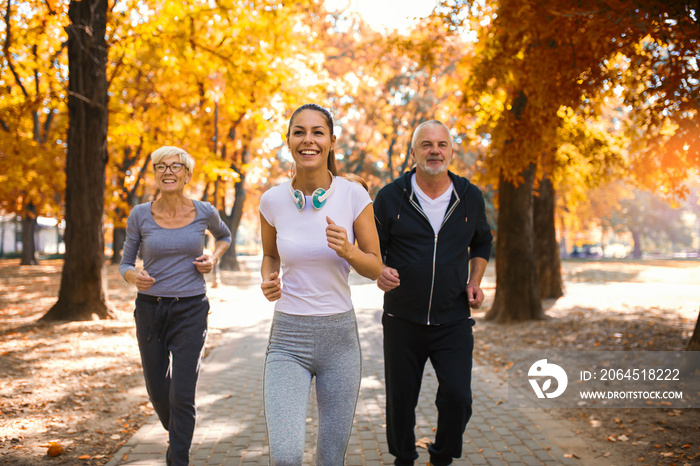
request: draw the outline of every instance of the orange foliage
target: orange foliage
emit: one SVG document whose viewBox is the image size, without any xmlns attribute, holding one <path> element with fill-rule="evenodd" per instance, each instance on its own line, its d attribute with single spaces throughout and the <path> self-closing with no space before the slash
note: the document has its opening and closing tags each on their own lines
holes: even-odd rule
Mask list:
<svg viewBox="0 0 700 466">
<path fill-rule="evenodd" d="M 8 212 L 23 213 L 26 206 L 33 205 L 42 215 L 60 215 L 61 196 L 64 189 L 63 167 L 65 157 L 66 123 L 65 88 L 67 81 L 67 73 L 62 34 L 67 21 L 67 2 L 56 2 L 51 9 L 45 2 L 31 1 L 18 5 L 9 1 L 4 14 L 3 66 L 0 70 L 0 82 L 3 86 L 3 93 L 0 99 L 0 209 Z"/>
</svg>

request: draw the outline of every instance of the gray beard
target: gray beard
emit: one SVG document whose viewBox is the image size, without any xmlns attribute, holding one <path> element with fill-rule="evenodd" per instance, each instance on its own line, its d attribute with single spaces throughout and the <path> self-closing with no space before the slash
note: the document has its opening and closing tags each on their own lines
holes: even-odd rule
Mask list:
<svg viewBox="0 0 700 466">
<path fill-rule="evenodd" d="M 438 175 L 444 173 L 448 169 L 447 165 L 443 164 L 442 166 L 438 168 L 434 168 L 426 166 L 426 164 L 421 164 L 420 166 L 423 171 L 432 176 Z"/>
</svg>

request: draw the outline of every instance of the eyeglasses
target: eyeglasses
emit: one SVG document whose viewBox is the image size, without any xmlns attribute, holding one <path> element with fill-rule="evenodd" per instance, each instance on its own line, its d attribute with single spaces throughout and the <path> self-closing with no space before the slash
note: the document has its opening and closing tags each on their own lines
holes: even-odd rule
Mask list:
<svg viewBox="0 0 700 466">
<path fill-rule="evenodd" d="M 181 163 L 176 162 L 169 165 L 163 163 L 153 164 L 154 170 L 159 173 L 165 173 L 169 167 L 172 173 L 176 173 L 180 172 L 185 165 Z"/>
</svg>

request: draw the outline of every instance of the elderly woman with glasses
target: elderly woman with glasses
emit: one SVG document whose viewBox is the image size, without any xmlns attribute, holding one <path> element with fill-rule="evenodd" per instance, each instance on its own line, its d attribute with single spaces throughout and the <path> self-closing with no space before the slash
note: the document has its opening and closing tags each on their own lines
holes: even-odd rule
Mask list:
<svg viewBox="0 0 700 466">
<path fill-rule="evenodd" d="M 185 185 L 191 180 L 194 160 L 187 152 L 176 147 L 165 146 L 151 153 L 156 182 L 161 195 L 154 201 L 134 206 L 127 222 L 127 232 L 120 269 L 121 276 L 138 289 L 134 314 L 138 341 L 147 391 L 162 424 L 169 433 L 170 442 L 166 456 L 167 466 L 189 465 L 189 453 L 196 420 L 195 392 L 206 339 L 209 307 L 203 274 L 210 272 L 230 245 L 231 233 L 212 204 L 191 199 L 184 194 Z M 207 229 L 216 239 L 214 250 L 210 255 L 204 252 L 205 233 Z M 137 272 L 136 261 L 140 249 L 143 260 L 143 268 Z"/>
</svg>

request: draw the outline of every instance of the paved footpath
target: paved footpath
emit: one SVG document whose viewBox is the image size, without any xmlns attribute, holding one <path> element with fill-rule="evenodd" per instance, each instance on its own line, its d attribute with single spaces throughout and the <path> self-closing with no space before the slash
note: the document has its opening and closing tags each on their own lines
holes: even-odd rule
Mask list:
<svg viewBox="0 0 700 466">
<path fill-rule="evenodd" d="M 209 291 L 212 308 L 210 323 L 213 332 L 221 332 L 220 340 L 204 360 L 197 398 L 198 422 L 192 447 L 191 466 L 209 466 L 268 465 L 268 451 L 262 397 L 262 367 L 273 306 L 265 300 L 253 278 L 247 282 L 236 286 L 222 286 Z M 602 464 L 584 440 L 578 438 L 567 421 L 556 420 L 544 411 L 515 409 L 508 406 L 508 387 L 501 374 L 488 367 L 476 364 L 473 370 L 474 413 L 467 428 L 462 459 L 454 461 L 454 465 L 585 465 Z M 381 293 L 374 284 L 355 277 L 352 292 L 360 329 L 363 357 L 363 376 L 352 436 L 347 454 L 347 466 L 393 464 L 393 457 L 389 454 L 385 436 L 382 342 L 380 317 Z M 107 466 L 127 465 L 132 466 L 163 465 L 168 435 L 154 415 L 115 455 Z M 416 439 L 433 438 L 436 419 L 434 400 L 437 385 L 434 373 L 428 363 L 417 411 Z M 309 408 L 305 465 L 312 465 L 317 417 L 313 400 Z M 416 464 L 425 465 L 429 459 L 427 450 L 419 448 L 420 457 Z"/>
</svg>

